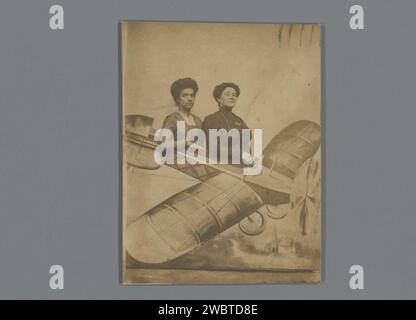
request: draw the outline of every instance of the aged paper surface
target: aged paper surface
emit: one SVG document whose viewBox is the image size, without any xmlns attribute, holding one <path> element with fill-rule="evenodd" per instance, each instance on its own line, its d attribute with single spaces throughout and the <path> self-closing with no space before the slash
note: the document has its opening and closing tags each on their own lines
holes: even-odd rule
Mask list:
<svg viewBox="0 0 416 320">
<path fill-rule="evenodd" d="M 223 284 L 319 282 L 321 278 L 321 155 L 320 141 L 321 97 L 321 65 L 320 26 L 315 24 L 178 23 L 128 21 L 121 24 L 122 50 L 123 175 L 122 246 L 122 280 L 124 284 Z M 213 129 L 262 129 L 263 160 L 261 174 L 243 176 L 241 167 L 230 164 L 220 165 L 187 164 L 159 165 L 154 158 L 154 151 L 158 144 L 154 137 L 158 128 L 171 128 L 177 121 L 184 121 L 187 133 L 192 128 Z"/>
</svg>

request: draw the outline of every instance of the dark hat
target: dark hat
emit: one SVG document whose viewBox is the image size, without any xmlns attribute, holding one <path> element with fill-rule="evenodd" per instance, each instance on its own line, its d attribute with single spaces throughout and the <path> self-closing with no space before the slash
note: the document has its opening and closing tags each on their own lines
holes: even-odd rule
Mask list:
<svg viewBox="0 0 416 320">
<path fill-rule="evenodd" d="M 221 95 L 224 90 L 229 87 L 234 88 L 236 91 L 238 97 L 240 94 L 240 89 L 237 84 L 230 82 L 226 82 L 228 83 L 222 83 L 218 85 L 214 88 L 213 95 L 215 100 L 217 101 L 217 100 Z"/>
</svg>

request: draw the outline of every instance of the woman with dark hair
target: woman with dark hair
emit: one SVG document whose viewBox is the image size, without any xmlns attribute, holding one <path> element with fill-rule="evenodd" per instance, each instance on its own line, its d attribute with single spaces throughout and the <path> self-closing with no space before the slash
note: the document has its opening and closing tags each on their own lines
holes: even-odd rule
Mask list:
<svg viewBox="0 0 416 320">
<path fill-rule="evenodd" d="M 240 94 L 240 88 L 234 83 L 229 82 L 227 83 L 223 83 L 216 86 L 213 91 L 213 95 L 219 107 L 219 111 L 205 117 L 202 126 L 207 138 L 207 147 L 209 144 L 209 129 L 224 129 L 228 131 L 232 129 L 238 129 L 241 139 L 242 135 L 242 129 L 249 129 L 243 120 L 235 114 L 234 115 L 233 110 Z M 231 159 L 232 146 L 228 142 L 228 155 Z M 218 158 L 221 147 L 218 143 L 217 154 Z M 240 143 L 240 149 L 242 146 Z"/>
<path fill-rule="evenodd" d="M 185 121 L 185 135 L 190 129 L 197 128 L 201 128 L 202 122 L 200 118 L 190 112 L 194 104 L 196 94 L 198 91 L 198 86 L 195 80 L 188 78 L 182 78 L 184 79 L 179 79 L 173 82 L 171 86 L 171 94 L 179 110 L 167 116 L 164 121 L 162 127 L 166 129 L 170 129 L 174 135 L 176 141 L 177 125 L 178 121 Z"/>
<path fill-rule="evenodd" d="M 219 111 L 206 117 L 203 122 L 202 128 L 208 136 L 208 129 L 220 129 L 224 128 L 228 131 L 232 129 L 248 129 L 248 127 L 242 119 L 233 113 L 233 108 L 234 108 L 240 94 L 240 88 L 236 84 L 229 82 L 231 83 L 223 83 L 219 85 L 214 88 L 213 95 L 219 107 Z"/>
</svg>

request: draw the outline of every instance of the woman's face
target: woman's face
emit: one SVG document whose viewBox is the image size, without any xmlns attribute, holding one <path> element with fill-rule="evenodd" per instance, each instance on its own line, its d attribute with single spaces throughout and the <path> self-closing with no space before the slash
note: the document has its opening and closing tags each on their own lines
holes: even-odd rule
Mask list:
<svg viewBox="0 0 416 320">
<path fill-rule="evenodd" d="M 190 112 L 194 104 L 195 98 L 195 94 L 193 89 L 191 88 L 186 88 L 182 90 L 177 100 L 178 107 Z"/>
<path fill-rule="evenodd" d="M 221 106 L 229 108 L 233 108 L 235 105 L 237 101 L 238 97 L 237 92 L 234 88 L 230 87 L 228 87 L 224 89 L 219 98 L 218 101 L 220 105 Z"/>
</svg>

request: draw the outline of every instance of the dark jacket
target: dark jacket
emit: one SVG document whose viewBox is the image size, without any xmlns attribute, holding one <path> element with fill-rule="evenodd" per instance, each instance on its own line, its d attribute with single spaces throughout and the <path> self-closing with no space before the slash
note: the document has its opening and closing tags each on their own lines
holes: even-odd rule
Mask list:
<svg viewBox="0 0 416 320">
<path fill-rule="evenodd" d="M 220 109 L 220 110 L 213 114 L 206 116 L 202 124 L 202 128 L 208 136 L 208 129 L 225 129 L 228 131 L 234 128 L 241 130 L 242 129 L 248 129 L 248 127 L 242 119 L 233 113 L 233 112 L 223 108 Z"/>
<path fill-rule="evenodd" d="M 209 129 L 224 129 L 228 131 L 232 129 L 238 129 L 240 136 L 240 154 L 242 149 L 241 142 L 242 144 L 242 129 L 249 129 L 245 122 L 231 111 L 224 108 L 220 108 L 220 110 L 213 114 L 206 116 L 202 124 L 202 128 L 206 135 L 207 140 L 206 145 L 208 150 L 209 146 Z M 232 156 L 231 152 L 232 148 L 231 141 L 228 141 L 228 153 L 229 163 L 231 163 Z M 220 158 L 220 145 L 218 142 L 217 149 L 217 162 Z"/>
</svg>

